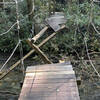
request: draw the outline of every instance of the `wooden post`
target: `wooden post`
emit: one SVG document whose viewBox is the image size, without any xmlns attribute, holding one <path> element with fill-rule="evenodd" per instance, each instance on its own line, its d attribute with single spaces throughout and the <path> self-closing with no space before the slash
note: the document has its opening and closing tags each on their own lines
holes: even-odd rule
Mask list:
<svg viewBox="0 0 100 100">
<path fill-rule="evenodd" d="M 35 4 L 34 6 L 34 0 L 27 0 L 28 14 L 29 12 L 28 16 L 29 14 L 29 21 L 33 21 L 34 11 Z"/>
<path fill-rule="evenodd" d="M 0 80 L 3 78 L 11 71 L 17 66 L 21 63 L 21 60 L 24 60 L 30 56 L 34 51 L 35 50 L 31 50 L 30 52 L 25 55 L 22 59 L 18 61 L 14 64 L 6 71 L 0 76 Z M 57 34 L 55 31 L 54 33 L 53 33 L 39 44 L 38 47 L 41 47 L 43 45 Z M 67 27 L 64 25 L 60 28 L 63 29 Z M 59 29 L 59 31 L 60 31 L 60 30 Z"/>
<path fill-rule="evenodd" d="M 27 40 L 27 41 L 30 46 L 34 49 L 35 49 L 36 52 L 40 55 L 44 62 L 48 64 L 52 64 L 52 63 L 47 57 L 39 48 L 39 47 L 34 44 L 33 45 L 30 39 Z"/>
</svg>

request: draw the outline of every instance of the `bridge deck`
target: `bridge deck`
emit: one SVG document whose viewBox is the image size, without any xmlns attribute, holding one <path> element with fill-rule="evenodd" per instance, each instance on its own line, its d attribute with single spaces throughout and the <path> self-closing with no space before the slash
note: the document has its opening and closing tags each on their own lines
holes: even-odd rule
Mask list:
<svg viewBox="0 0 100 100">
<path fill-rule="evenodd" d="M 80 100 L 77 86 L 76 81 L 75 74 L 73 70 L 71 65 L 67 63 L 62 63 L 60 64 L 50 64 L 46 65 L 32 66 L 27 68 L 26 72 L 26 76 L 24 82 L 19 99 L 20 100 Z"/>
</svg>

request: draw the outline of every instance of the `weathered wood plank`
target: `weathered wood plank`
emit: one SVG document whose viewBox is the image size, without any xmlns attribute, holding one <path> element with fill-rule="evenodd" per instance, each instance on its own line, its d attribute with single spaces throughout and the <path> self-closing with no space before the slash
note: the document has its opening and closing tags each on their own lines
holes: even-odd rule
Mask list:
<svg viewBox="0 0 100 100">
<path fill-rule="evenodd" d="M 29 94 L 33 93 L 32 94 L 36 93 L 34 94 L 38 93 L 36 94 L 43 92 L 46 94 L 47 93 L 54 92 L 54 91 L 58 92 L 56 91 L 68 93 L 67 92 L 69 93 L 70 92 L 76 92 L 76 87 L 71 86 L 67 86 L 66 88 L 61 86 L 59 87 L 54 87 L 48 88 L 42 87 L 44 88 L 37 88 L 39 87 L 35 88 L 37 87 L 32 87 L 31 93 Z M 68 89 L 68 87 L 71 88 L 73 89 Z M 28 88 L 28 87 L 27 86 L 27 88 Z"/>
<path fill-rule="evenodd" d="M 27 96 L 29 97 L 25 96 L 27 97 L 22 96 L 19 100 L 56 100 L 56 97 L 50 97 L 52 96 L 46 97 L 39 97 Z"/>
<path fill-rule="evenodd" d="M 30 72 L 34 72 L 35 71 L 40 72 L 51 71 L 49 72 L 56 71 L 68 71 L 73 70 L 72 67 L 72 65 L 65 65 L 61 66 L 63 65 L 59 66 L 55 65 L 54 66 L 50 65 L 45 66 L 47 67 L 39 66 L 28 67 L 26 71 L 27 73 Z"/>
<path fill-rule="evenodd" d="M 18 100 L 79 100 L 79 97 L 75 96 L 71 97 L 73 96 L 69 96 L 65 97 L 67 96 L 63 97 L 57 97 L 59 96 L 53 97 L 35 97 L 31 96 L 33 97 L 26 97 L 28 98 L 23 97 L 20 99 Z"/>
<path fill-rule="evenodd" d="M 61 87 L 63 84 L 66 88 L 67 86 L 72 87 L 78 87 L 76 86 L 78 85 L 73 82 L 69 83 L 71 82 L 66 82 L 68 83 L 60 83 L 56 84 L 50 83 L 44 84 L 46 85 L 39 83 L 41 84 L 33 84 L 32 86 L 28 84 L 24 84 L 23 87 L 25 88 L 29 88 L 27 87 L 32 88 L 34 87 L 35 88 L 51 88 L 55 87 L 53 88 L 57 87 Z"/>
<path fill-rule="evenodd" d="M 68 81 L 72 82 L 76 80 L 72 79 L 47 79 L 47 78 L 43 80 L 39 79 L 32 81 L 34 80 L 26 79 L 24 82 L 24 84 L 33 84 L 31 83 L 37 84 L 42 83 L 43 84 L 52 83 L 56 84 L 57 83 L 67 83 Z"/>
<path fill-rule="evenodd" d="M 52 67 L 52 63 L 51 65 L 47 65 L 46 67 L 40 66 L 31 66 L 26 69 L 28 69 L 32 70 L 37 69 L 35 70 L 41 69 L 42 69 L 42 70 L 51 68 L 56 69 L 71 68 L 72 68 L 72 65 L 62 65 L 58 66 L 54 65 Z"/>
<path fill-rule="evenodd" d="M 56 79 L 63 78 L 71 79 L 75 78 L 75 75 L 73 74 L 55 74 L 51 73 L 50 75 L 50 73 L 46 73 L 41 75 L 42 74 L 37 73 L 35 77 L 35 79 L 45 79 L 43 78 L 53 79 L 58 78 Z M 34 78 L 31 76 L 26 76 L 25 80 L 26 79 L 30 79 L 30 80 Z"/>
<path fill-rule="evenodd" d="M 57 95 L 58 96 L 73 96 L 71 95 L 75 96 L 78 94 L 74 91 L 70 92 L 72 93 L 68 92 L 56 92 L 58 91 L 54 92 L 56 91 L 50 92 L 43 92 L 43 90 L 41 94 L 41 92 L 33 93 L 31 91 L 30 96 L 37 97 L 45 97 L 52 96 L 52 97 Z M 29 96 L 28 92 L 27 94 L 20 95 L 23 96 Z M 24 91 L 23 90 L 23 92 L 24 92 Z"/>
<path fill-rule="evenodd" d="M 26 73 L 36 73 L 34 72 L 40 73 L 45 72 L 43 73 L 48 72 L 57 72 L 66 71 L 70 71 L 68 72 L 72 71 L 72 70 L 71 66 L 70 68 L 65 68 L 67 67 L 60 69 L 58 69 L 50 68 L 42 70 L 43 69 L 37 69 L 37 71 L 34 67 L 34 70 L 27 70 Z"/>
<path fill-rule="evenodd" d="M 64 75 L 68 74 L 66 75 L 71 74 L 75 74 L 74 71 L 71 70 L 67 71 L 63 70 L 65 71 L 54 71 L 50 72 L 52 71 L 48 72 L 50 71 L 45 72 L 47 71 L 42 72 L 38 72 L 36 71 L 31 73 L 27 73 L 26 76 L 30 76 L 39 75 L 45 75 L 43 76 L 48 75 L 59 75 L 66 74 Z"/>
<path fill-rule="evenodd" d="M 59 73 L 55 72 L 44 72 L 44 75 L 42 72 L 34 73 L 27 73 L 26 78 L 25 76 L 25 80 L 28 79 L 32 80 L 35 76 L 35 80 L 38 79 L 42 80 L 43 79 L 59 79 L 60 78 L 65 79 L 63 78 L 70 79 L 75 79 L 75 76 L 73 71 L 59 71 Z"/>
<path fill-rule="evenodd" d="M 51 17 L 46 19 L 47 24 L 55 31 L 58 31 L 60 29 L 60 25 L 63 24 L 67 23 L 66 22 L 66 18 L 65 20 L 64 14 L 54 14 L 56 15 L 52 15 Z"/>
<path fill-rule="evenodd" d="M 70 94 L 71 93 L 65 93 L 59 92 L 61 93 L 55 93 L 51 92 L 53 93 L 48 94 L 48 96 L 43 96 L 45 95 L 40 96 L 39 97 L 37 93 L 37 95 L 30 94 L 32 95 L 25 95 L 27 96 L 23 95 L 21 96 L 22 98 L 18 100 L 79 100 L 79 96 L 75 96 L 78 94 L 74 93 Z"/>
<path fill-rule="evenodd" d="M 46 64 L 45 63 L 45 67 L 44 66 L 44 65 L 40 65 L 32 66 L 28 66 L 27 69 L 37 67 L 35 68 L 41 67 L 39 68 L 44 68 L 51 67 L 52 66 L 53 67 L 57 66 L 55 67 L 60 67 L 64 66 L 71 65 L 72 68 L 71 62 L 69 61 L 66 62 L 62 63 L 50 64 Z"/>
</svg>

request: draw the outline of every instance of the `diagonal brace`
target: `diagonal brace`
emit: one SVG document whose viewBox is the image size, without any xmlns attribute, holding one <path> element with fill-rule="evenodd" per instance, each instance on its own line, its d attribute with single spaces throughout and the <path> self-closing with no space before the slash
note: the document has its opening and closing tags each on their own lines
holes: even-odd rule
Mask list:
<svg viewBox="0 0 100 100">
<path fill-rule="evenodd" d="M 32 43 L 30 39 L 28 39 L 27 42 L 36 52 L 40 55 L 44 62 L 48 64 L 52 64 L 52 63 L 48 58 L 39 48 L 39 47 Z"/>
</svg>

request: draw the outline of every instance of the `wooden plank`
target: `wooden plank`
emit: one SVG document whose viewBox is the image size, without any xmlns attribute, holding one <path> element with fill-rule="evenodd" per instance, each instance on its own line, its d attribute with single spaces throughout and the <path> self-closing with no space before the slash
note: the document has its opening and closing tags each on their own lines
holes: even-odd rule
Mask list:
<svg viewBox="0 0 100 100">
<path fill-rule="evenodd" d="M 45 68 L 52 67 L 56 67 L 54 66 L 59 67 L 66 66 L 70 67 L 68 66 L 69 64 L 72 68 L 71 62 L 70 64 L 70 61 L 66 61 L 68 62 L 60 63 L 52 64 L 48 65 L 50 64 L 40 65 L 32 66 L 28 66 L 27 69 L 34 68 L 34 67 L 38 68 L 42 68 L 47 67 Z"/>
<path fill-rule="evenodd" d="M 26 69 L 31 69 L 29 68 L 33 69 L 32 68 L 34 69 L 36 67 L 38 69 L 39 68 L 43 69 L 42 68 L 46 69 L 45 68 L 47 69 L 52 67 L 55 68 L 61 68 L 65 67 L 68 68 L 73 66 L 69 64 L 65 64 L 61 63 L 60 65 L 56 64 L 49 64 L 51 65 L 47 64 L 45 66 L 41 65 L 37 65 L 39 66 L 35 65 L 37 66 L 30 66 Z"/>
<path fill-rule="evenodd" d="M 38 96 L 40 97 L 27 96 L 26 97 L 22 96 L 19 100 L 56 100 L 56 97 L 50 97 L 52 96 L 46 97 L 42 97 Z"/>
<path fill-rule="evenodd" d="M 31 73 L 27 75 L 26 74 L 26 79 L 30 79 L 34 78 L 35 76 L 35 79 L 50 78 L 69 78 L 67 79 L 71 78 L 75 78 L 74 73 L 75 72 L 70 71 L 72 72 L 65 72 L 65 75 L 64 72 L 60 73 L 62 72 L 56 73 L 58 72 L 47 72 L 43 74 L 44 73 Z M 29 77 L 30 77 L 31 78 L 29 78 Z"/>
<path fill-rule="evenodd" d="M 42 95 L 42 96 L 37 94 L 33 94 L 27 95 L 29 94 L 23 95 L 20 96 L 22 97 L 18 100 L 80 100 L 79 96 L 77 96 L 78 94 L 74 92 L 72 92 L 72 94 L 64 92 L 66 93 L 64 93 L 60 92 L 59 94 L 57 93 L 51 92 L 53 93 L 48 93 L 48 96 L 46 96 Z M 45 93 L 44 92 L 44 94 L 45 94 Z"/>
<path fill-rule="evenodd" d="M 66 82 L 68 83 L 60 83 L 56 84 L 50 83 L 44 84 L 46 85 L 39 83 L 41 84 L 33 84 L 32 86 L 28 84 L 24 84 L 23 87 L 25 88 L 29 88 L 27 87 L 32 88 L 34 88 L 32 87 L 37 88 L 52 88 L 64 86 L 67 87 L 67 86 L 72 87 L 78 87 L 76 86 L 78 85 L 73 82 L 69 83 L 71 82 Z"/>
<path fill-rule="evenodd" d="M 23 93 L 25 90 L 30 91 L 30 89 L 32 94 L 36 94 L 40 95 L 40 93 L 45 93 L 43 94 L 48 95 L 46 94 L 54 91 L 59 92 L 63 92 L 61 93 L 65 92 L 66 94 L 69 93 L 73 92 L 71 93 L 76 92 L 76 88 L 77 90 L 76 86 L 67 85 L 61 86 L 63 85 L 59 86 L 53 85 L 55 86 L 45 87 L 32 87 L 31 89 L 28 87 L 24 87 L 22 91 Z M 44 83 L 43 85 L 45 85 Z M 34 86 L 34 85 L 33 84 L 33 86 Z M 68 90 L 68 88 L 69 88 L 69 89 Z M 71 88 L 72 88 L 72 89 L 71 90 Z"/>
<path fill-rule="evenodd" d="M 66 65 L 60 64 L 60 66 L 59 66 L 55 64 L 56 65 L 52 65 L 40 66 L 32 66 L 27 68 L 26 70 L 27 74 L 29 72 L 35 72 L 33 71 L 39 72 L 52 71 L 63 71 L 61 70 L 66 71 L 74 70 L 72 68 L 72 65 Z"/>
<path fill-rule="evenodd" d="M 52 97 L 51 96 L 45 97 L 36 97 L 30 96 L 32 97 L 26 97 L 28 98 L 23 97 L 20 99 L 18 100 L 79 100 L 79 97 L 75 96 L 71 97 L 73 96 L 69 96 L 65 97 L 67 96 L 63 97 L 58 97 L 60 96 Z"/>
<path fill-rule="evenodd" d="M 48 75 L 48 76 L 51 75 L 51 76 L 54 75 L 61 75 L 65 74 L 63 75 L 75 74 L 74 71 L 56 71 L 52 72 L 36 72 L 28 73 L 27 72 L 26 77 L 28 76 L 32 76 L 31 77 L 43 75 L 43 76 Z"/>
<path fill-rule="evenodd" d="M 54 14 L 56 15 L 53 15 L 49 18 L 46 19 L 47 24 L 56 32 L 57 31 L 60 29 L 60 25 L 63 24 L 67 23 L 66 22 L 66 20 L 64 16 L 65 15 Z"/>
<path fill-rule="evenodd" d="M 35 79 L 45 79 L 43 78 L 53 79 L 58 78 L 56 79 L 63 78 L 71 79 L 75 78 L 75 75 L 73 74 L 51 74 L 53 73 L 49 74 L 45 73 L 46 74 L 39 74 L 37 73 L 35 77 Z M 31 76 L 26 76 L 25 80 L 26 79 L 30 79 L 30 80 L 34 78 Z"/>
<path fill-rule="evenodd" d="M 40 84 L 41 82 L 41 84 L 54 83 L 54 84 L 59 83 L 67 83 L 68 81 L 73 82 L 73 81 L 76 82 L 74 79 L 64 79 L 66 78 L 62 79 L 47 79 L 47 78 L 43 80 L 41 79 L 37 79 L 35 80 L 34 78 L 34 81 L 29 79 L 26 79 L 24 82 L 24 84 Z"/>
<path fill-rule="evenodd" d="M 55 91 L 51 92 L 46 92 L 48 93 L 42 92 L 40 95 L 38 91 L 38 93 L 33 93 L 35 92 L 32 93 L 31 91 L 29 96 L 28 93 L 24 95 L 20 95 L 22 96 L 26 96 L 30 97 L 28 96 L 32 97 L 30 96 L 35 97 L 53 97 L 60 96 L 58 97 L 63 96 L 63 97 L 72 96 L 74 97 L 78 94 L 75 92 L 60 92 Z M 66 100 L 66 99 L 65 98 L 65 100 Z"/>
<path fill-rule="evenodd" d="M 69 96 L 71 94 L 71 95 L 77 94 L 76 89 L 74 87 L 69 87 L 73 89 L 70 91 L 70 90 L 67 90 L 67 91 L 64 90 L 64 91 L 63 90 L 59 90 L 59 91 L 55 88 L 54 89 L 45 89 L 45 88 L 42 89 L 42 88 L 40 89 L 39 88 L 34 88 L 34 89 L 33 88 L 30 90 L 28 88 L 26 89 L 25 87 L 24 90 L 22 92 L 24 93 L 22 95 L 20 95 L 21 97 L 22 95 L 27 95 L 27 94 L 31 96 L 32 95 L 34 97 L 34 96 L 48 96 L 51 95 L 53 93 L 55 94 L 55 93 L 64 94 L 64 96 Z M 26 92 L 24 91 L 25 89 L 30 92 Z M 44 90 L 42 91 L 42 90 Z M 50 90 L 48 91 L 48 90 Z M 28 89 L 28 90 L 27 89 Z M 36 90 L 37 89 L 37 90 Z M 28 93 L 29 93 L 29 94 Z"/>
<path fill-rule="evenodd" d="M 65 20 L 64 16 L 57 16 L 55 17 L 50 17 L 52 18 L 48 19 L 48 23 L 51 25 L 52 24 L 56 24 L 57 25 L 66 23 L 66 18 Z"/>
<path fill-rule="evenodd" d="M 20 96 L 30 96 L 28 95 L 35 97 L 44 97 L 53 96 L 51 97 L 58 96 L 67 96 L 65 97 L 70 96 L 76 96 L 78 94 L 74 91 L 70 92 L 59 92 L 55 91 L 51 92 L 53 91 L 49 92 L 42 92 L 44 91 L 35 93 L 31 91 L 30 94 L 26 93 Z M 24 92 L 24 91 L 23 90 L 23 92 Z"/>
<path fill-rule="evenodd" d="M 66 68 L 65 66 L 64 68 L 57 68 L 56 70 L 55 68 L 52 68 L 53 67 L 46 69 L 43 68 L 43 69 L 42 68 L 36 69 L 34 68 L 31 70 L 31 68 L 26 70 L 26 73 L 34 73 L 34 72 L 56 72 L 56 71 L 71 71 L 72 69 L 71 67 Z M 44 70 L 43 70 L 44 69 Z"/>
</svg>

